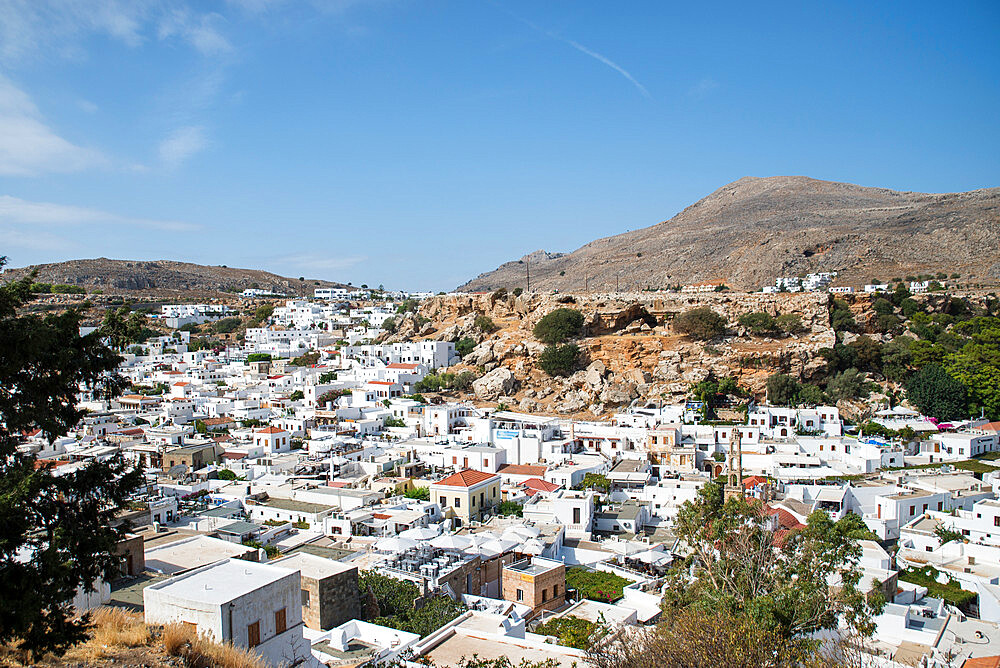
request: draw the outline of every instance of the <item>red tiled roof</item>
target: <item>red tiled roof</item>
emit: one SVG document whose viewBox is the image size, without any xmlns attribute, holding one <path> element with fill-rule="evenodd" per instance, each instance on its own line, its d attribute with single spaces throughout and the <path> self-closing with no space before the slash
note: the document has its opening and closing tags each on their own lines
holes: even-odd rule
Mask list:
<svg viewBox="0 0 1000 668">
<path fill-rule="evenodd" d="M 376 519 L 391 519 L 392 515 L 385 514 L 381 513 L 373 513 L 373 517 Z"/>
<path fill-rule="evenodd" d="M 222 417 L 206 418 L 201 421 L 207 426 L 215 426 L 217 425 L 234 423 L 235 422 L 231 417 Z"/>
<path fill-rule="evenodd" d="M 991 656 L 989 657 L 982 657 L 968 658 L 963 665 L 963 668 L 1000 668 L 1000 656 Z"/>
<path fill-rule="evenodd" d="M 173 386 L 177 387 L 178 386 L 187 386 L 191 384 L 192 383 L 188 382 L 184 381 L 186 382 L 178 382 L 173 384 Z"/>
<path fill-rule="evenodd" d="M 763 484 L 767 484 L 767 479 L 761 476 L 755 476 L 751 476 L 743 480 L 743 484 L 744 488 L 753 488 L 759 485 Z"/>
<path fill-rule="evenodd" d="M 271 426 L 270 426 L 255 432 L 258 434 L 270 434 L 287 433 L 286 430 Z"/>
<path fill-rule="evenodd" d="M 765 506 L 764 511 L 767 515 L 777 516 L 779 526 L 785 529 L 794 529 L 803 528 L 806 526 L 801 523 L 788 511 L 782 508 L 773 508 L 769 506 Z"/>
<path fill-rule="evenodd" d="M 517 465 L 509 464 L 501 467 L 497 470 L 500 474 L 515 475 L 526 475 L 534 477 L 539 477 L 544 475 L 547 470 L 547 466 L 529 465 Z"/>
<path fill-rule="evenodd" d="M 978 428 L 986 431 L 991 431 L 1000 432 L 1000 421 L 993 421 L 983 425 Z"/>
<path fill-rule="evenodd" d="M 368 381 L 368 384 L 383 385 L 395 385 L 398 383 L 387 381 Z"/>
<path fill-rule="evenodd" d="M 445 478 L 433 484 L 438 485 L 457 487 L 470 487 L 481 483 L 496 477 L 496 474 L 489 473 L 468 469 L 466 469 Z"/>
<path fill-rule="evenodd" d="M 338 488 L 345 488 L 349 487 L 350 483 L 343 481 L 330 481 L 328 484 L 329 487 Z"/>
<path fill-rule="evenodd" d="M 537 478 L 531 478 L 524 481 L 523 485 L 535 491 L 551 492 L 560 488 L 562 486 Z"/>
<path fill-rule="evenodd" d="M 144 435 L 144 430 L 140 428 L 134 428 L 122 430 L 116 433 L 127 435 L 130 436 Z"/>
<path fill-rule="evenodd" d="M 247 457 L 247 453 L 233 452 L 224 452 L 222 455 L 223 459 L 236 460 L 242 459 Z"/>
<path fill-rule="evenodd" d="M 419 365 L 418 364 L 404 363 L 393 363 L 386 366 L 387 369 L 403 369 L 412 370 L 416 369 Z"/>
</svg>

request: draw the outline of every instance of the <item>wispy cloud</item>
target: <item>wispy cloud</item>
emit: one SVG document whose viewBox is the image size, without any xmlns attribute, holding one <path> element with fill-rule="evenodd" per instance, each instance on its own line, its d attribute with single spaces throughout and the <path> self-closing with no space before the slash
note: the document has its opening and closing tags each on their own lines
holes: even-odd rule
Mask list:
<svg viewBox="0 0 1000 668">
<path fill-rule="evenodd" d="M 166 231 L 191 231 L 199 229 L 199 226 L 186 222 L 140 218 L 124 216 L 96 209 L 54 203 L 29 201 L 8 195 L 0 195 L 0 230 L 9 233 L 19 227 L 34 229 L 45 227 L 100 225 L 137 227 L 148 229 Z"/>
<path fill-rule="evenodd" d="M 719 83 L 710 78 L 703 78 L 693 86 L 688 92 L 689 95 L 696 98 L 703 98 L 719 87 Z"/>
<path fill-rule="evenodd" d="M 159 145 L 159 156 L 164 165 L 170 168 L 175 168 L 207 146 L 206 130 L 201 126 L 186 126 L 177 129 L 170 133 Z"/>
<path fill-rule="evenodd" d="M 609 67 L 617 72 L 634 86 L 647 98 L 651 98 L 650 92 L 627 70 L 609 58 L 573 40 L 541 27 L 534 23 L 515 14 L 500 6 L 500 9 L 516 20 L 522 23 L 538 33 L 565 44 Z"/>
<path fill-rule="evenodd" d="M 186 8 L 180 7 L 167 12 L 159 21 L 157 31 L 158 38 L 164 40 L 173 37 L 179 37 L 203 54 L 208 56 L 229 53 L 234 49 L 227 38 L 218 30 L 217 25 L 224 21 L 222 16 L 214 13 L 197 15 Z"/>
<path fill-rule="evenodd" d="M 106 163 L 105 157 L 98 151 L 76 145 L 61 137 L 45 123 L 30 96 L 0 74 L 0 175 L 11 176 L 31 176 L 54 172 L 74 172 Z"/>
<path fill-rule="evenodd" d="M 102 35 L 131 47 L 137 47 L 152 39 L 166 40 L 174 38 L 182 40 L 203 54 L 212 55 L 229 52 L 232 47 L 219 28 L 223 21 L 222 17 L 214 12 L 200 13 L 181 3 L 158 0 L 77 0 L 70 2 L 58 0 L 0 0 L 0 59 L 9 63 L 40 57 L 47 58 L 53 55 L 72 58 L 85 55 L 82 41 L 90 35 Z"/>
</svg>

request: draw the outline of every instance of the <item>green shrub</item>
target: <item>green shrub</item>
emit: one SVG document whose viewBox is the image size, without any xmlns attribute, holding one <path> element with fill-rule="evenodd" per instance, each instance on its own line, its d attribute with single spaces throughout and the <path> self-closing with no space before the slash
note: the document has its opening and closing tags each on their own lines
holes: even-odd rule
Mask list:
<svg viewBox="0 0 1000 668">
<path fill-rule="evenodd" d="M 791 313 L 779 315 L 774 321 L 779 329 L 787 334 L 793 334 L 798 333 L 804 330 L 801 318 L 798 315 Z"/>
<path fill-rule="evenodd" d="M 216 333 L 234 333 L 241 325 L 241 320 L 237 317 L 229 317 L 227 318 L 223 318 L 212 323 L 211 328 Z"/>
<path fill-rule="evenodd" d="M 581 334 L 584 322 L 584 316 L 579 310 L 567 308 L 559 308 L 543 316 L 536 324 L 533 329 L 533 335 L 541 341 L 550 345 L 554 345 L 575 337 Z"/>
<path fill-rule="evenodd" d="M 622 588 L 632 582 L 627 579 L 612 573 L 591 570 L 580 567 L 572 567 L 566 570 L 566 587 L 577 590 L 579 596 L 592 600 L 610 603 L 622 597 Z"/>
<path fill-rule="evenodd" d="M 687 311 L 675 317 L 673 323 L 674 329 L 678 332 L 697 340 L 709 340 L 725 333 L 727 322 L 723 317 L 708 307 L 698 307 Z"/>
<path fill-rule="evenodd" d="M 493 320 L 484 314 L 478 314 L 474 321 L 474 327 L 485 333 L 492 332 L 497 328 Z"/>
<path fill-rule="evenodd" d="M 960 382 L 949 376 L 945 370 L 936 364 L 927 364 L 912 376 L 906 385 L 907 398 L 925 415 L 941 419 L 951 419 L 965 416 L 968 404 L 967 388 Z"/>
<path fill-rule="evenodd" d="M 572 372 L 576 365 L 580 350 L 578 346 L 574 344 L 564 344 L 560 345 L 548 345 L 539 357 L 539 365 L 549 376 L 566 375 Z"/>
<path fill-rule="evenodd" d="M 766 389 L 767 399 L 770 404 L 778 406 L 788 406 L 793 404 L 800 391 L 800 384 L 796 379 L 786 374 L 776 373 L 768 377 L 766 384 Z"/>
<path fill-rule="evenodd" d="M 416 499 L 426 501 L 430 501 L 430 492 L 429 487 L 414 487 L 404 492 L 404 498 Z"/>
<path fill-rule="evenodd" d="M 465 337 L 456 342 L 456 347 L 455 345 L 456 352 L 460 357 L 464 357 L 473 351 L 476 345 L 475 340 L 470 337 Z"/>
<path fill-rule="evenodd" d="M 259 362 L 266 361 L 271 361 L 272 357 L 270 354 L 264 353 L 250 353 L 247 358 L 247 363 Z"/>
<path fill-rule="evenodd" d="M 748 330 L 753 334 L 759 336 L 764 336 L 772 334 L 776 331 L 777 325 L 774 317 L 767 312 L 759 311 L 745 314 L 739 317 L 738 321 L 741 326 Z"/>
<path fill-rule="evenodd" d="M 504 516 L 512 516 L 523 517 L 523 505 L 512 501 L 502 501 L 497 507 L 497 515 Z"/>
<path fill-rule="evenodd" d="M 596 624 L 587 620 L 576 617 L 568 617 L 552 618 L 536 627 L 533 632 L 539 634 L 557 637 L 559 645 L 587 650 L 590 645 L 592 639 L 598 628 Z"/>
</svg>

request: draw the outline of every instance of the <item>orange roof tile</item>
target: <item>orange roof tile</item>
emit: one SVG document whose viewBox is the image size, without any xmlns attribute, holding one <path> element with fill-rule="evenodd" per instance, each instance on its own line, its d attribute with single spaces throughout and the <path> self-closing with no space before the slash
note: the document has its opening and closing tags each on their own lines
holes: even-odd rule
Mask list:
<svg viewBox="0 0 1000 668">
<path fill-rule="evenodd" d="M 501 467 L 497 470 L 500 474 L 515 475 L 525 475 L 538 478 L 544 475 L 547 471 L 547 467 L 539 465 L 519 465 L 509 464 Z"/>
<path fill-rule="evenodd" d="M 560 488 L 562 486 L 537 478 L 531 478 L 524 481 L 522 484 L 533 490 L 538 491 L 551 492 Z"/>
<path fill-rule="evenodd" d="M 496 474 L 489 473 L 468 469 L 466 469 L 445 478 L 432 484 L 455 487 L 470 487 L 498 477 Z"/>
<path fill-rule="evenodd" d="M 271 426 L 269 426 L 255 433 L 262 434 L 272 434 L 287 433 L 286 430 Z"/>
<path fill-rule="evenodd" d="M 402 363 L 393 363 L 386 366 L 387 369 L 403 369 L 412 370 L 416 369 L 419 365 L 418 364 Z"/>
</svg>

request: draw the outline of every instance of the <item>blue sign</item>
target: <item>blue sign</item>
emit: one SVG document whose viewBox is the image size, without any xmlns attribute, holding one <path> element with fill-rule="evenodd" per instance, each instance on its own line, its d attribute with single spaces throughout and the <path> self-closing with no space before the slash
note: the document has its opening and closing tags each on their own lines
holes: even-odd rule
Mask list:
<svg viewBox="0 0 1000 668">
<path fill-rule="evenodd" d="M 516 438 L 520 436 L 520 430 L 505 430 L 495 430 L 494 434 L 495 438 L 502 439 L 511 439 Z"/>
</svg>

